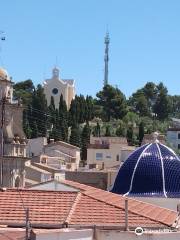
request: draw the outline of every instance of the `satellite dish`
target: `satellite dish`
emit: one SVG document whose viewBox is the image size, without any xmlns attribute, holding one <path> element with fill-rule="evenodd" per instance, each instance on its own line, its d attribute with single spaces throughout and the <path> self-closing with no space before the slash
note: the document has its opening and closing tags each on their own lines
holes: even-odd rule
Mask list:
<svg viewBox="0 0 180 240">
<path fill-rule="evenodd" d="M 143 228 L 139 227 L 138 226 L 135 230 L 135 233 L 137 236 L 141 236 L 142 235 L 144 231 Z"/>
</svg>

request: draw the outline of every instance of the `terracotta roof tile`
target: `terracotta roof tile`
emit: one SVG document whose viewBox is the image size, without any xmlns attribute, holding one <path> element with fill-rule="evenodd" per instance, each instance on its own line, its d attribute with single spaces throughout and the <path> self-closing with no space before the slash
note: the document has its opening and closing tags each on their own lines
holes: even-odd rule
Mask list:
<svg viewBox="0 0 180 240">
<path fill-rule="evenodd" d="M 129 207 L 129 211 L 135 214 L 137 214 L 148 218 L 154 221 L 154 220 L 162 224 L 169 226 L 175 221 L 177 217 L 177 213 L 171 210 L 162 208 L 152 204 L 143 202 L 135 199 L 129 198 L 128 197 Z M 115 206 L 119 208 L 125 208 L 124 204 L 125 198 L 123 196 L 115 194 L 99 189 L 89 186 L 71 181 L 67 180 L 63 181 L 63 182 L 71 186 L 77 187 L 87 195 L 91 197 L 106 203 Z M 159 212 L 162 214 L 157 214 Z"/>
<path fill-rule="evenodd" d="M 29 209 L 31 225 L 35 227 L 42 226 L 58 226 L 64 223 L 71 225 L 93 225 L 114 226 L 125 227 L 125 197 L 105 191 L 70 181 L 62 181 L 68 185 L 81 190 L 79 192 L 49 191 L 42 190 L 22 189 L 18 191 L 17 189 L 9 189 L 0 192 L 0 224 L 23 226 L 25 225 L 25 212 L 23 206 Z M 142 226 L 151 228 L 171 227 L 177 216 L 176 212 L 161 208 L 148 203 L 145 203 L 134 199 L 128 198 L 128 212 L 129 226 L 131 227 Z"/>
</svg>

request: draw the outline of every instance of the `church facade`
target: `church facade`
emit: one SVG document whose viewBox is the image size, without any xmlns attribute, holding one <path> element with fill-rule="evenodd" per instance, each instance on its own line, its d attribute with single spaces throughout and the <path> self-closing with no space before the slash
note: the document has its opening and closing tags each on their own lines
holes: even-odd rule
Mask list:
<svg viewBox="0 0 180 240">
<path fill-rule="evenodd" d="M 75 89 L 74 80 L 72 79 L 61 79 L 59 74 L 59 70 L 56 66 L 52 71 L 52 76 L 50 79 L 46 79 L 44 82 L 43 86 L 44 88 L 44 92 L 47 100 L 47 104 L 49 105 L 52 97 L 54 98 L 55 106 L 58 110 L 59 106 L 59 104 L 61 93 L 63 96 L 63 98 L 66 102 L 68 110 L 69 108 L 72 100 L 75 96 Z"/>
</svg>

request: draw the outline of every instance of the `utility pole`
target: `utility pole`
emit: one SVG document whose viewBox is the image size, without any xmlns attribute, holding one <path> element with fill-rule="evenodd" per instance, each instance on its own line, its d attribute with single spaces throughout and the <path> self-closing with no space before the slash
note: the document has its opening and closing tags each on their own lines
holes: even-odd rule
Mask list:
<svg viewBox="0 0 180 240">
<path fill-rule="evenodd" d="M 3 97 L 1 100 L 1 129 L 0 127 L 1 131 L 0 136 L 1 146 L 1 150 L 0 155 L 1 159 L 0 166 L 0 185 L 3 186 L 3 164 L 4 148 L 4 136 L 3 132 L 4 128 L 5 114 L 5 107 L 6 97 Z"/>
<path fill-rule="evenodd" d="M 5 95 L 4 97 L 2 92 L 1 107 L 1 118 L 0 135 L 0 146 L 1 144 L 0 155 L 1 158 L 0 163 L 0 186 L 3 186 L 3 164 L 4 148 L 4 137 L 3 132 L 4 128 L 5 112 L 5 107 L 6 97 Z M 4 41 L 5 39 L 4 32 L 2 31 L 0 31 L 0 40 Z"/>
<path fill-rule="evenodd" d="M 27 208 L 26 211 L 26 240 L 29 240 L 29 208 Z"/>
</svg>

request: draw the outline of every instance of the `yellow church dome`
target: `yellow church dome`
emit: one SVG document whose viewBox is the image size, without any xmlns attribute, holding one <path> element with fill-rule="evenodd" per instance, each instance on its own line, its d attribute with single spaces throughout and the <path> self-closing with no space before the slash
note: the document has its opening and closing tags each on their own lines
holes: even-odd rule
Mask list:
<svg viewBox="0 0 180 240">
<path fill-rule="evenodd" d="M 1 68 L 0 69 L 0 80 L 10 80 L 8 73 L 5 69 Z"/>
</svg>

